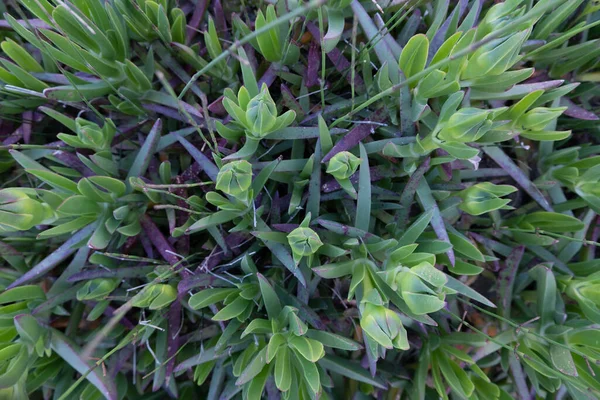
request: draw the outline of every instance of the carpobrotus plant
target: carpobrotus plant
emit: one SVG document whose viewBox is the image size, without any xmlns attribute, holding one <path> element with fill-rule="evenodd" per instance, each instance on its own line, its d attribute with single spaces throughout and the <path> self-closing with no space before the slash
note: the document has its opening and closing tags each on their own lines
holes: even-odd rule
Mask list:
<svg viewBox="0 0 600 400">
<path fill-rule="evenodd" d="M 326 400 L 331 399 L 600 399 L 600 263 L 596 257 L 600 227 L 600 146 L 598 142 L 600 6 L 597 1 L 571 0 L 310 0 L 234 1 L 212 0 L 17 0 L 0 4 L 0 199 L 0 399 L 107 400 L 162 399 Z"/>
</svg>

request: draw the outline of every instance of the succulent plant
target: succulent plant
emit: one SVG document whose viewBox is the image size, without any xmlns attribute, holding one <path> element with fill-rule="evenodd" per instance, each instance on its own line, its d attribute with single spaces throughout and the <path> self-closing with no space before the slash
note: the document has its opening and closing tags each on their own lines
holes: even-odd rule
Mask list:
<svg viewBox="0 0 600 400">
<path fill-rule="evenodd" d="M 571 0 L 440 1 L 300 0 L 245 1 L 143 0 L 17 0 L 0 4 L 0 210 L 0 399 L 115 400 L 150 398 L 262 400 L 413 399 L 600 398 L 600 263 L 597 256 L 600 215 L 600 147 L 598 141 L 600 8 L 597 1 Z"/>
</svg>

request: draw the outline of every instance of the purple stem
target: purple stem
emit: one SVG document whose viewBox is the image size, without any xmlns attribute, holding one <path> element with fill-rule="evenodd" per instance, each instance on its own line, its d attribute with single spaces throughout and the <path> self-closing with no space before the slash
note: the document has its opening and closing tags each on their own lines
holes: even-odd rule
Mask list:
<svg viewBox="0 0 600 400">
<path fill-rule="evenodd" d="M 176 134 L 175 135 L 177 139 L 186 149 L 194 159 L 202 168 L 204 171 L 212 181 L 216 181 L 216 178 L 218 173 L 218 169 L 214 163 L 197 148 L 184 138 Z"/>
<path fill-rule="evenodd" d="M 455 8 L 442 25 L 437 31 L 433 38 L 429 47 L 428 64 L 445 40 L 447 31 L 448 31 L 450 24 L 454 17 L 457 12 L 459 13 L 458 20 L 462 16 L 468 3 L 468 0 L 459 0 L 459 4 Z"/>
<path fill-rule="evenodd" d="M 221 96 L 218 98 L 210 104 L 209 104 L 207 108 L 210 112 L 220 116 L 224 116 L 228 114 L 222 103 L 223 97 L 224 96 Z"/>
<path fill-rule="evenodd" d="M 181 280 L 178 285 L 178 293 L 181 295 L 185 294 L 192 289 L 199 287 L 206 287 L 210 286 L 214 284 L 218 278 L 213 275 L 207 274 L 197 274 L 195 275 L 190 275 Z"/>
<path fill-rule="evenodd" d="M 228 40 L 230 39 L 229 31 L 228 31 L 225 17 L 225 13 L 223 12 L 223 8 L 220 0 L 214 0 L 213 2 L 214 20 L 216 29 L 219 37 Z"/>
<path fill-rule="evenodd" d="M 537 82 L 533 83 L 529 83 L 518 85 L 516 85 L 512 88 L 519 88 L 527 93 L 533 92 L 537 90 L 546 90 L 555 88 L 563 84 L 565 80 L 551 80 L 549 81 Z"/>
<path fill-rule="evenodd" d="M 302 110 L 302 108 L 299 103 L 296 99 L 294 95 L 291 91 L 286 85 L 282 83 L 280 87 L 282 94 L 283 104 L 288 108 L 296 111 L 301 110 Z"/>
<path fill-rule="evenodd" d="M 283 223 L 285 224 L 274 224 L 273 223 L 272 228 L 282 232 L 288 233 L 299 227 L 299 225 L 297 224 L 287 224 Z"/>
<path fill-rule="evenodd" d="M 348 82 L 352 84 L 352 74 L 350 73 L 351 63 L 346 59 L 341 50 L 335 48 L 327 54 L 327 56 L 333 64 L 337 71 L 341 73 L 346 75 L 345 77 Z M 312 22 L 307 22 L 306 26 L 309 31 L 314 38 L 320 39 L 320 31 L 318 27 Z M 364 87 L 364 82 L 359 74 L 355 74 L 354 79 L 354 83 L 355 87 Z"/>
<path fill-rule="evenodd" d="M 317 42 L 313 40 L 310 45 L 309 50 L 307 61 L 307 66 L 304 83 L 306 87 L 310 87 L 318 85 L 319 81 L 319 77 L 318 73 L 320 66 L 321 60 L 321 56 Z"/>
<path fill-rule="evenodd" d="M 532 183 L 521 169 L 497 146 L 487 146 L 483 148 L 484 152 L 491 158 L 501 167 L 546 211 L 552 212 L 553 210 L 551 205 L 538 188 Z"/>
<path fill-rule="evenodd" d="M 111 379 L 115 379 L 117 375 L 123 368 L 129 360 L 133 354 L 133 348 L 134 344 L 132 346 L 128 346 L 124 348 L 118 352 L 110 369 L 110 375 Z"/>
<path fill-rule="evenodd" d="M 146 119 L 139 122 L 129 125 L 122 127 L 120 127 L 112 141 L 111 146 L 112 147 L 116 146 L 123 142 L 127 140 L 139 131 L 140 128 L 151 120 Z"/>
<path fill-rule="evenodd" d="M 526 381 L 525 374 L 522 367 L 521 363 L 514 354 L 510 353 L 509 356 L 509 365 L 512 377 L 516 386 L 518 399 L 523 400 L 527 400 L 534 399 L 536 396 L 531 395 L 528 388 Z"/>
<path fill-rule="evenodd" d="M 592 232 L 591 238 L 590 240 L 597 243 L 600 237 L 600 217 L 597 217 L 595 227 Z M 595 257 L 596 247 L 598 247 L 594 245 L 589 247 L 589 255 L 590 259 L 594 259 Z"/>
<path fill-rule="evenodd" d="M 23 125 L 21 127 L 23 136 L 23 140 L 25 144 L 29 144 L 31 139 L 32 127 L 32 123 L 34 119 L 34 115 L 32 111 L 27 111 L 22 114 L 23 121 Z M 37 123 L 41 119 L 41 114 L 35 117 Z"/>
<path fill-rule="evenodd" d="M 504 268 L 500 272 L 498 282 L 499 287 L 498 294 L 501 298 L 499 300 L 501 309 L 500 310 L 502 316 L 506 318 L 510 318 L 510 309 L 513 296 L 513 291 L 514 283 L 518 269 L 525 251 L 525 247 L 522 245 L 515 248 L 505 260 Z"/>
<path fill-rule="evenodd" d="M 225 259 L 225 252 L 218 247 L 215 247 L 209 256 L 203 260 L 196 270 L 196 272 L 210 271 L 216 267 L 221 261 Z M 243 242 L 247 240 L 247 236 L 239 233 L 233 233 L 225 237 L 226 244 L 232 251 L 233 255 L 238 255 L 241 251 L 239 247 Z"/>
<path fill-rule="evenodd" d="M 177 264 L 179 260 L 177 256 L 174 255 L 175 251 L 155 224 L 145 213 L 140 220 L 141 226 L 153 245 L 158 251 L 161 255 L 169 264 L 173 265 Z"/>
<path fill-rule="evenodd" d="M 131 322 L 127 317 L 123 316 L 119 321 L 119 323 L 126 327 L 126 328 L 130 330 L 134 329 L 136 325 Z M 110 318 L 114 316 L 115 308 L 109 305 L 110 306 L 107 306 L 103 313 L 105 315 Z"/>
<path fill-rule="evenodd" d="M 124 278 L 143 277 L 153 270 L 153 266 L 137 266 L 135 267 L 119 267 L 119 269 L 113 270 L 108 270 L 104 268 L 95 268 L 76 273 L 70 276 L 67 280 L 69 282 L 76 282 L 84 280 L 89 280 L 97 278 Z"/>
<path fill-rule="evenodd" d="M 140 235 L 138 235 L 139 238 L 146 255 L 146 257 L 150 258 L 154 258 L 154 251 L 152 245 L 152 244 L 146 234 L 142 232 Z"/>
<path fill-rule="evenodd" d="M 145 103 L 142 108 L 168 117 L 174 119 L 184 122 L 189 122 L 187 117 L 183 116 L 178 110 L 168 107 L 152 103 Z M 204 120 L 202 116 L 197 113 L 199 112 L 191 113 L 187 110 L 190 115 L 199 126 L 203 126 Z"/>
<path fill-rule="evenodd" d="M 261 77 L 258 82 L 258 84 L 259 90 L 262 86 L 264 82 L 269 88 L 271 86 L 277 77 L 277 72 L 275 67 L 272 63 L 269 67 Z"/>
<path fill-rule="evenodd" d="M 16 20 L 20 25 L 26 28 L 32 27 L 35 29 L 44 29 L 53 30 L 53 28 L 41 19 L 29 19 L 25 20 Z M 0 29 L 7 29 L 11 30 L 13 29 L 10 25 L 7 20 L 0 20 Z"/>
<path fill-rule="evenodd" d="M 453 168 L 452 163 L 444 163 L 440 165 L 441 167 L 441 171 L 444 175 L 440 177 L 444 180 L 447 181 L 451 180 L 452 176 L 452 172 Z M 436 151 L 436 155 L 441 156 L 447 156 L 448 154 L 445 150 L 441 149 L 437 149 Z"/>
<path fill-rule="evenodd" d="M 402 172 L 399 168 L 387 166 L 375 166 L 369 168 L 371 180 L 371 182 L 375 182 L 386 178 L 392 176 L 397 176 Z M 329 193 L 341 189 L 341 187 L 337 181 L 333 178 L 329 178 L 321 187 L 324 193 Z M 358 182 L 359 177 L 359 173 L 357 172 L 349 178 L 353 184 Z"/>
<path fill-rule="evenodd" d="M 353 129 L 348 132 L 343 138 L 334 145 L 330 152 L 326 154 L 322 160 L 322 163 L 326 163 L 336 154 L 343 151 L 347 151 L 354 147 L 362 140 L 374 132 L 376 126 L 372 122 L 376 123 L 381 121 L 385 113 L 384 109 L 381 109 L 374 112 L 370 115 L 370 120 L 365 121 L 365 123 L 356 124 Z"/>
<path fill-rule="evenodd" d="M 571 100 L 565 97 L 561 97 L 561 106 L 566 106 L 568 107 L 564 114 L 573 118 L 584 120 L 597 120 L 600 118 L 592 112 L 587 110 L 571 101 Z"/>
<path fill-rule="evenodd" d="M 427 211 L 433 210 L 433 214 L 430 223 L 438 239 L 450 243 L 450 241 L 441 212 L 432 194 L 429 186 L 426 180 L 421 179 L 417 191 L 417 195 L 426 212 Z M 454 251 L 451 247 L 446 253 L 453 268 L 456 260 Z"/>
<path fill-rule="evenodd" d="M 51 154 L 55 157 L 60 160 L 64 163 L 69 167 L 76 170 L 80 173 L 85 177 L 96 175 L 94 172 L 89 169 L 86 165 L 82 163 L 80 159 L 71 152 L 67 152 L 60 150 L 56 150 Z"/>
<path fill-rule="evenodd" d="M 190 246 L 190 239 L 189 235 L 182 235 L 177 242 L 177 249 L 180 254 L 189 254 Z M 179 226 L 182 226 L 186 222 L 188 218 L 188 214 L 185 212 L 180 210 L 176 210 L 176 221 Z M 178 188 L 173 190 L 175 194 L 181 197 L 186 198 L 188 197 L 186 189 L 182 188 Z M 178 207 L 188 207 L 184 200 L 177 199 Z M 184 182 L 183 178 L 179 175 L 175 180 L 177 184 L 183 184 Z"/>
<path fill-rule="evenodd" d="M 197 29 L 199 28 L 200 24 L 203 20 L 207 5 L 207 0 L 197 0 L 194 12 L 187 26 L 186 39 L 186 43 L 191 43 L 194 37 L 197 33 Z"/>
<path fill-rule="evenodd" d="M 22 115 L 23 124 L 18 128 L 9 136 L 3 141 L 3 145 L 9 145 L 17 143 L 19 140 L 23 139 L 24 143 L 28 144 L 30 141 L 32 129 L 32 122 L 40 122 L 43 118 L 44 114 L 40 113 L 33 113 L 30 111 L 25 111 Z"/>
<path fill-rule="evenodd" d="M 168 315 L 167 355 L 166 376 L 165 385 L 169 386 L 169 382 L 172 377 L 176 359 L 175 355 L 179 349 L 179 337 L 181 325 L 181 313 L 182 309 L 181 300 L 182 295 L 178 295 L 178 300 L 172 303 L 169 308 Z"/>
<path fill-rule="evenodd" d="M 400 198 L 400 203 L 404 208 L 398 211 L 398 228 L 405 229 L 408 225 L 411 207 L 412 203 L 413 203 L 415 194 L 420 182 L 424 175 L 429 170 L 430 162 L 430 157 L 427 157 L 410 177 L 405 187 L 404 188 Z"/>
<path fill-rule="evenodd" d="M 60 305 L 75 298 L 76 296 L 76 292 L 80 289 L 83 284 L 78 285 L 73 285 L 69 287 L 65 290 L 60 291 L 59 293 L 52 296 L 49 296 L 47 300 L 36 307 L 32 310 L 32 314 L 43 314 L 50 310 L 51 310 Z"/>
</svg>

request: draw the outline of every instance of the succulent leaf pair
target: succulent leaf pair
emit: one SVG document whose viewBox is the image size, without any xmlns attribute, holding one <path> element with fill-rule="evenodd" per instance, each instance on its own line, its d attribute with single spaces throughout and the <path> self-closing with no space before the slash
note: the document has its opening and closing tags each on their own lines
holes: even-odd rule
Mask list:
<svg viewBox="0 0 600 400">
<path fill-rule="evenodd" d="M 409 348 L 407 333 L 398 314 L 394 311 L 386 307 L 380 295 L 377 290 L 370 290 L 361 301 L 361 312 L 360 325 L 364 332 L 373 340 L 380 345 L 387 349 L 396 348 L 402 350 L 408 350 Z"/>
<path fill-rule="evenodd" d="M 275 103 L 270 94 L 267 86 L 264 83 L 259 92 L 251 97 L 251 94 L 245 86 L 240 87 L 237 96 L 229 88 L 224 91 L 223 105 L 229 114 L 234 120 L 237 129 L 233 129 L 225 126 L 221 123 L 217 123 L 217 130 L 224 137 L 231 140 L 236 140 L 239 136 L 239 132 L 243 132 L 246 136 L 246 141 L 243 147 L 238 152 L 226 157 L 225 160 L 244 158 L 250 158 L 257 150 L 260 139 L 267 137 L 270 133 L 288 126 L 294 121 L 296 115 L 294 111 L 290 110 L 279 116 Z"/>
<path fill-rule="evenodd" d="M 319 249 L 323 244 L 318 234 L 314 230 L 309 227 L 311 216 L 309 212 L 299 227 L 290 232 L 287 236 L 288 243 L 292 249 L 292 253 L 295 263 L 298 264 L 303 257 L 312 257 Z"/>
<path fill-rule="evenodd" d="M 344 191 L 346 191 L 352 198 L 357 199 L 357 194 L 356 190 L 349 179 L 357 170 L 360 165 L 360 158 L 347 151 L 343 151 L 334 155 L 329 162 L 326 172 L 334 177 Z"/>
<path fill-rule="evenodd" d="M 55 215 L 50 206 L 32 197 L 36 195 L 34 191 L 23 190 L 18 188 L 0 189 L 0 232 L 26 231 L 37 225 L 50 222 L 55 219 Z"/>
<path fill-rule="evenodd" d="M 459 206 L 460 209 L 471 215 L 479 215 L 496 210 L 509 210 L 513 208 L 508 206 L 510 199 L 501 198 L 517 191 L 514 186 L 508 185 L 496 185 L 489 182 L 481 182 L 461 191 L 456 195 L 464 201 Z"/>
</svg>

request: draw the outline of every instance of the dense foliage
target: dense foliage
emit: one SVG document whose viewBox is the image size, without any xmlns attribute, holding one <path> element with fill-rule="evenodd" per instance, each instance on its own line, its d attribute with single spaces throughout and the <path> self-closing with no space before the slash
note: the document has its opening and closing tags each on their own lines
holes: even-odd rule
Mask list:
<svg viewBox="0 0 600 400">
<path fill-rule="evenodd" d="M 311 0 L 246 1 L 200 0 L 20 0 L 1 4 L 0 113 L 0 399 L 9 399 L 339 399 L 600 399 L 600 260 L 596 259 L 600 224 L 600 148 L 597 118 L 600 72 L 600 2 L 589 0 Z"/>
</svg>

